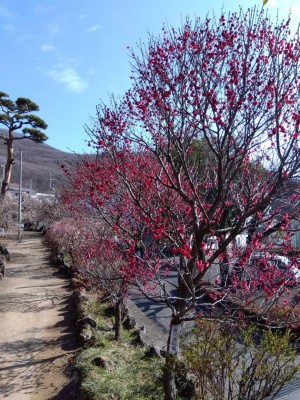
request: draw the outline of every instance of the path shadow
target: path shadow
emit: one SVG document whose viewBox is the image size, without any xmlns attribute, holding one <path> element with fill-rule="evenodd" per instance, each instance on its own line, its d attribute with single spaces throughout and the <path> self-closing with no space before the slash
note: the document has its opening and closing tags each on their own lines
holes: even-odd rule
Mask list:
<svg viewBox="0 0 300 400">
<path fill-rule="evenodd" d="M 58 394 L 50 399 L 51 400 L 78 400 L 80 397 L 79 387 L 77 379 L 73 379 L 66 385 L 62 388 Z"/>
<path fill-rule="evenodd" d="M 17 393 L 20 388 L 24 391 L 31 393 L 36 389 L 37 385 L 41 390 L 46 389 L 45 384 L 42 377 L 50 374 L 56 359 L 69 356 L 64 353 L 51 357 L 47 356 L 49 349 L 59 347 L 72 356 L 74 351 L 80 347 L 77 338 L 72 296 L 64 301 L 64 305 L 59 310 L 60 314 L 64 318 L 54 326 L 50 326 L 46 329 L 50 331 L 59 325 L 61 334 L 58 337 L 50 339 L 37 339 L 38 329 L 32 329 L 32 336 L 26 339 L 7 343 L 0 343 L 0 393 L 5 397 L 9 398 L 13 393 Z M 68 362 L 65 365 L 65 370 L 61 372 L 66 375 L 70 381 L 63 389 L 57 388 L 60 392 L 52 399 L 61 400 L 73 400 L 78 399 L 79 387 L 76 377 L 72 378 L 70 372 L 70 366 Z M 2 360 L 1 355 L 8 355 L 10 360 L 9 364 Z M 54 381 L 53 386 L 54 392 L 56 389 Z M 18 357 L 22 352 L 22 358 Z M 38 371 L 37 375 L 34 371 Z"/>
<path fill-rule="evenodd" d="M 43 251 L 33 240 L 28 243 L 28 233 L 25 241 L 12 246 L 12 260 L 8 265 L 7 278 L 2 281 L 0 293 L 0 303 L 1 323 L 15 330 L 13 319 L 16 315 L 16 324 L 22 327 L 29 320 L 37 321 L 36 325 L 29 322 L 22 337 L 14 332 L 7 332 L 0 343 L 0 399 L 13 399 L 14 395 L 19 396 L 24 395 L 27 400 L 34 393 L 51 391 L 53 397 L 46 396 L 47 400 L 53 399 L 60 400 L 77 400 L 79 391 L 76 376 L 72 378 L 69 361 L 79 347 L 76 324 L 74 299 L 70 288 L 70 281 L 62 275 L 58 277 L 57 270 L 50 260 L 48 250 Z M 46 379 L 44 378 L 52 375 L 56 377 L 64 374 L 67 378 L 68 382 L 62 389 L 61 385 L 64 380 Z M 52 314 L 51 308 L 59 317 L 59 321 L 55 323 L 52 317 L 47 317 Z M 34 232 L 31 239 L 35 239 L 38 235 Z M 30 246 L 30 254 L 28 257 L 28 250 L 25 246 Z M 50 277 L 56 279 L 48 282 Z M 38 324 L 39 317 L 42 322 Z M 33 312 L 33 316 L 28 315 Z"/>
</svg>

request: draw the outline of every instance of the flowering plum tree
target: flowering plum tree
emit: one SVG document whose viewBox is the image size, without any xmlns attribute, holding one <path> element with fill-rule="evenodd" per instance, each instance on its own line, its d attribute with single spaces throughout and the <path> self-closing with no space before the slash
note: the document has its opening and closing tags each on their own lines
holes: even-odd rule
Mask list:
<svg viewBox="0 0 300 400">
<path fill-rule="evenodd" d="M 95 291 L 100 291 L 102 299 L 109 300 L 114 307 L 115 321 L 114 327 L 116 340 L 120 340 L 121 327 L 125 309 L 125 300 L 127 297 L 131 280 L 127 276 L 128 269 L 125 266 L 124 253 L 125 249 L 114 238 L 114 233 L 111 229 L 85 210 L 85 213 L 75 218 L 65 217 L 60 220 L 52 222 L 46 234 L 47 243 L 51 249 L 54 258 L 59 258 L 61 254 L 72 259 L 72 270 L 75 278 L 78 277 L 82 288 L 89 286 Z"/>
<path fill-rule="evenodd" d="M 71 254 L 72 249 L 74 242 L 78 241 L 79 232 L 81 225 L 77 221 L 72 218 L 64 217 L 57 221 L 53 221 L 46 233 L 47 242 L 52 251 L 52 255 L 56 258 L 60 253 Z"/>
<path fill-rule="evenodd" d="M 124 268 L 124 259 L 122 250 L 116 241 L 112 240 L 113 234 L 109 228 L 102 223 L 91 218 L 84 221 L 79 230 L 79 235 L 72 245 L 71 252 L 74 265 L 80 276 L 84 281 L 95 290 L 101 290 L 102 299 L 109 300 L 113 306 L 115 319 L 114 323 L 115 339 L 119 341 L 121 332 L 121 327 L 124 314 L 125 300 L 127 298 L 130 282 Z"/>
<path fill-rule="evenodd" d="M 97 108 L 97 116 L 87 129 L 91 145 L 97 149 L 98 157 L 83 161 L 74 172 L 69 203 L 82 209 L 92 209 L 115 233 L 116 238 L 126 249 L 124 270 L 131 283 L 135 284 L 146 297 L 166 304 L 172 312 L 168 350 L 164 375 L 165 399 L 175 399 L 174 375 L 176 348 L 176 333 L 182 322 L 191 318 L 209 302 L 224 308 L 223 313 L 241 316 L 241 311 L 259 296 L 263 296 L 263 306 L 268 307 L 287 291 L 287 280 L 277 277 L 275 267 L 267 260 L 250 277 L 249 262 L 254 253 L 274 249 L 273 232 L 280 229 L 284 239 L 283 253 L 291 250 L 290 231 L 292 216 L 298 212 L 298 170 L 300 165 L 299 138 L 299 67 L 300 45 L 298 34 L 290 36 L 289 21 L 272 25 L 267 14 L 254 8 L 247 11 L 192 22 L 188 19 L 180 30 L 163 28 L 162 37 L 150 37 L 148 45 L 140 44 L 139 54 L 132 51 L 132 87 L 120 101 L 112 97 L 110 106 L 101 103 Z M 216 262 L 226 265 L 231 274 L 231 286 L 222 288 L 216 279 L 205 291 L 203 283 L 211 271 L 216 270 Z M 248 239 L 240 246 L 238 239 L 244 234 Z M 165 252 L 164 246 L 169 246 L 172 256 Z M 234 291 L 238 296 L 232 301 Z"/>
</svg>

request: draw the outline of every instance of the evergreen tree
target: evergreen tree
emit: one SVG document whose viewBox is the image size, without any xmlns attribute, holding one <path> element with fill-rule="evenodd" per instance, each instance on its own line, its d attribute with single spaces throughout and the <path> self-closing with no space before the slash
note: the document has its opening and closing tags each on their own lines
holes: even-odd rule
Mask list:
<svg viewBox="0 0 300 400">
<path fill-rule="evenodd" d="M 1 134 L 1 137 L 7 147 L 7 159 L 6 161 L 4 177 L 1 188 L 1 194 L 4 196 L 8 188 L 8 185 L 11 179 L 12 166 L 14 162 L 14 152 L 13 145 L 15 140 L 28 139 L 38 143 L 43 142 L 49 138 L 40 129 L 46 130 L 47 125 L 41 118 L 31 113 L 39 111 L 39 106 L 29 99 L 21 97 L 17 98 L 15 102 L 9 99 L 9 97 L 5 92 L 0 92 L 0 124 L 3 124 L 9 131 Z M 18 132 L 18 136 L 14 133 L 22 129 L 22 133 Z"/>
</svg>

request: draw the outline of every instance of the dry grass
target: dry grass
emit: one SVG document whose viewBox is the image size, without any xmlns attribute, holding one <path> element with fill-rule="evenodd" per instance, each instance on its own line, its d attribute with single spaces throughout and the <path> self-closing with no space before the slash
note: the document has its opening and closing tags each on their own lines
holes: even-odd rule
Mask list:
<svg viewBox="0 0 300 400">
<path fill-rule="evenodd" d="M 107 315 L 107 305 L 98 303 L 95 301 L 89 304 L 89 312 L 96 319 L 98 327 L 92 331 L 95 335 L 95 344 L 91 347 L 82 350 L 77 356 L 75 362 L 75 366 L 79 369 L 82 379 L 81 389 L 84 399 L 93 400 L 99 399 L 104 400 L 114 399 L 123 400 L 158 400 L 163 399 L 162 389 L 160 380 L 161 376 L 161 368 L 164 361 L 158 358 L 151 358 L 145 357 L 145 348 L 132 344 L 132 332 L 124 330 L 120 341 L 118 342 L 113 339 L 114 333 L 112 329 L 112 321 Z M 98 367 L 93 361 L 97 356 L 107 361 L 108 368 Z"/>
</svg>

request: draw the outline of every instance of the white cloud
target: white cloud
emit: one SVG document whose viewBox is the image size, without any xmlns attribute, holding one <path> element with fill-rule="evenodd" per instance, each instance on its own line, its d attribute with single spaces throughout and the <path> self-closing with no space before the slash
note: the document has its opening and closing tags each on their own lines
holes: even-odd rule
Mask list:
<svg viewBox="0 0 300 400">
<path fill-rule="evenodd" d="M 63 85 L 66 89 L 70 91 L 79 93 L 86 89 L 87 85 L 85 81 L 81 79 L 75 70 L 71 68 L 65 68 L 63 69 L 59 68 L 55 68 L 47 74 L 51 77 L 51 78 Z"/>
<path fill-rule="evenodd" d="M 88 28 L 87 28 L 86 32 L 89 33 L 95 32 L 95 31 L 99 29 L 99 25 L 93 25 L 92 27 Z"/>
<path fill-rule="evenodd" d="M 277 16 L 280 24 L 284 20 L 286 21 L 290 13 L 291 19 L 290 27 L 291 29 L 291 33 L 294 34 L 298 27 L 300 16 L 300 10 L 299 1 L 291 0 L 269 0 L 264 8 L 268 14 L 269 13 L 272 18 L 273 22 L 276 22 Z"/>
<path fill-rule="evenodd" d="M 300 7 L 297 5 L 292 5 L 290 9 L 291 9 L 291 26 L 290 24 L 292 34 L 293 34 L 298 30 L 300 15 Z"/>
<path fill-rule="evenodd" d="M 292 18 L 299 18 L 300 14 L 300 6 L 296 4 L 292 4 L 294 5 L 291 5 L 291 12 Z"/>
<path fill-rule="evenodd" d="M 278 6 L 278 1 L 276 0 L 269 0 L 267 4 L 270 8 L 271 7 L 277 8 Z"/>
<path fill-rule="evenodd" d="M 44 44 L 40 47 L 43 52 L 52 52 L 56 49 L 55 48 L 53 45 L 47 44 L 46 43 Z"/>
</svg>

